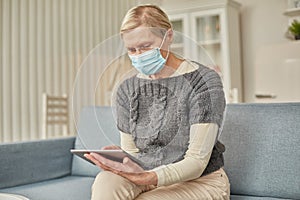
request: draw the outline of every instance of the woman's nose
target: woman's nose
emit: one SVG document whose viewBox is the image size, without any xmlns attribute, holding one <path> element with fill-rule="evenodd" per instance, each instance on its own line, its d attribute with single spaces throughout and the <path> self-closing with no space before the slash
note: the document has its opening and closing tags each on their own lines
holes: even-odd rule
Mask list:
<svg viewBox="0 0 300 200">
<path fill-rule="evenodd" d="M 136 55 L 138 55 L 142 53 L 141 49 L 137 48 L 135 54 Z"/>
</svg>

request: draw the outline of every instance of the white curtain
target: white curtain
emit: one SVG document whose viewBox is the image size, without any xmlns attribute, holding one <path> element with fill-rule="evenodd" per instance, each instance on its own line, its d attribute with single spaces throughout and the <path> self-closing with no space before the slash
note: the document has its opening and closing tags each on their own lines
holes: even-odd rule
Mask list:
<svg viewBox="0 0 300 200">
<path fill-rule="evenodd" d="M 121 20 L 128 9 L 137 3 L 133 0 L 0 0 L 0 142 L 12 142 L 39 139 L 41 135 L 42 103 L 42 93 L 45 92 L 52 95 L 61 95 L 66 94 L 70 95 L 76 74 L 83 60 L 92 49 L 102 41 L 109 37 L 118 33 Z M 76 134 L 72 118 L 70 115 L 70 129 L 72 134 Z M 108 81 L 116 77 L 107 74 Z M 100 104 L 108 104 L 103 100 L 99 99 Z M 84 87 L 89 87 L 87 82 Z"/>
</svg>

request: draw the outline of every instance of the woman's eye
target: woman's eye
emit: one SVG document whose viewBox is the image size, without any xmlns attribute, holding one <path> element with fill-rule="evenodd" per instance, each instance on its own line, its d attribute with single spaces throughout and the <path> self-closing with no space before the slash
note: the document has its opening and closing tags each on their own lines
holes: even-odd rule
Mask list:
<svg viewBox="0 0 300 200">
<path fill-rule="evenodd" d="M 151 45 L 144 45 L 139 48 L 142 50 L 144 50 L 149 49 Z"/>
<path fill-rule="evenodd" d="M 136 51 L 136 49 L 134 48 L 128 48 L 127 51 L 131 53 L 135 53 Z"/>
</svg>

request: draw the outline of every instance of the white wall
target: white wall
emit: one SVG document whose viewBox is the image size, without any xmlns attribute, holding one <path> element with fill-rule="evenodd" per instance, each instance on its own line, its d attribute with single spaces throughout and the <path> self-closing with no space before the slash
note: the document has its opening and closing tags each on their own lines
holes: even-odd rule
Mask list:
<svg viewBox="0 0 300 200">
<path fill-rule="evenodd" d="M 9 142 L 25 140 L 39 139 L 41 135 L 42 113 L 42 92 L 52 95 L 72 94 L 75 78 L 85 57 L 99 43 L 118 33 L 121 21 L 128 9 L 135 5 L 135 0 L 90 0 L 86 1 L 80 0 L 0 0 L 0 142 Z M 97 80 L 96 73 L 91 70 L 86 73 L 78 87 L 78 94 L 73 98 L 77 100 L 75 104 L 79 113 L 80 106 L 87 104 L 87 93 L 94 94 L 95 88 L 91 87 L 92 80 Z M 105 84 L 115 79 L 115 74 L 111 73 L 113 77 L 105 76 Z M 108 54 L 116 51 L 111 44 L 105 51 Z M 71 124 L 71 134 L 75 134 L 72 117 Z M 99 105 L 106 100 L 99 95 Z M 105 55 L 99 59 L 103 63 Z M 94 64 L 94 68 L 101 68 Z"/>
<path fill-rule="evenodd" d="M 234 0 L 241 4 L 241 9 L 240 14 L 242 43 L 243 75 L 244 99 L 245 102 L 255 102 L 255 69 L 254 65 L 256 57 L 256 52 L 263 46 L 287 41 L 284 35 L 287 29 L 288 19 L 283 13 L 287 7 L 287 0 Z M 163 5 L 178 6 L 178 3 L 184 4 L 182 0 L 140 0 L 139 3 L 154 3 L 159 5 Z M 211 0 L 210 3 L 214 3 L 214 0 Z M 184 0 L 190 2 L 192 0 Z M 208 0 L 201 0 L 204 1 Z"/>
<path fill-rule="evenodd" d="M 242 5 L 241 10 L 241 27 L 242 43 L 243 73 L 244 93 L 246 102 L 254 102 L 255 90 L 255 68 L 254 66 L 256 58 L 256 53 L 259 49 L 265 45 L 273 44 L 287 41 L 284 35 L 287 29 L 288 19 L 283 13 L 287 7 L 287 0 L 235 0 Z"/>
<path fill-rule="evenodd" d="M 255 64 L 258 50 L 263 47 L 273 45 L 280 43 L 287 43 L 288 39 L 284 36 L 288 25 L 288 17 L 282 14 L 287 8 L 288 4 L 287 0 L 234 0 L 241 4 L 240 15 L 242 46 L 242 60 L 243 72 L 244 102 L 256 102 L 255 93 L 257 92 L 255 86 L 256 82 L 256 78 L 255 74 L 260 73 L 259 68 L 255 70 Z M 174 6 L 178 6 L 178 3 L 183 4 L 183 1 L 190 2 L 192 0 L 139 0 L 139 3 L 154 3 L 160 5 L 170 4 Z M 210 0 L 212 4 L 215 0 Z M 201 1 L 209 1 L 207 0 L 198 0 Z"/>
</svg>

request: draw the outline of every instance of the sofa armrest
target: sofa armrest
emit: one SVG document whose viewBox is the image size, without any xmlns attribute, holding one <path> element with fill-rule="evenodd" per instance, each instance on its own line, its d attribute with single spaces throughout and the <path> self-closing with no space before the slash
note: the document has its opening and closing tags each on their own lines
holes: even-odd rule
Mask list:
<svg viewBox="0 0 300 200">
<path fill-rule="evenodd" d="M 0 188 L 3 188 L 32 183 L 41 181 L 60 177 L 65 176 L 71 173 L 72 154 L 70 153 L 70 149 L 74 147 L 75 137 L 70 137 L 66 138 L 63 138 L 47 140 L 41 140 L 28 142 L 24 142 L 4 144 L 0 144 Z"/>
</svg>

